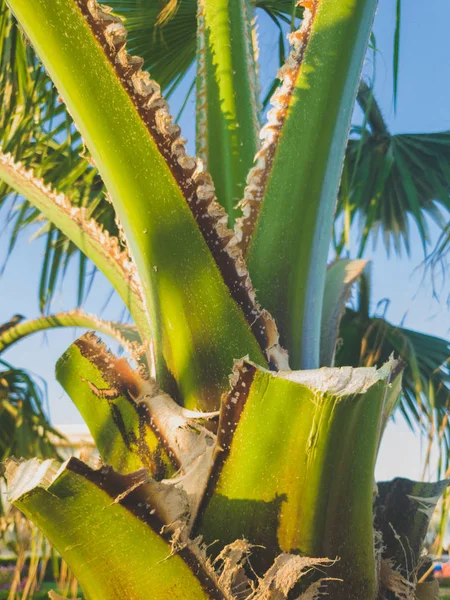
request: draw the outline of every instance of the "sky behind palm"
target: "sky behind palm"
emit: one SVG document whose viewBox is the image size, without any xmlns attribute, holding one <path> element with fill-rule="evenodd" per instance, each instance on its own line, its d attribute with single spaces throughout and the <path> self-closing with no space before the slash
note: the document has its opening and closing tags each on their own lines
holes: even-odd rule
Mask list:
<svg viewBox="0 0 450 600">
<path fill-rule="evenodd" d="M 392 76 L 393 36 L 395 21 L 395 0 L 381 0 L 374 29 L 378 51 L 376 55 L 376 96 L 392 133 L 450 130 L 450 44 L 447 29 L 450 18 L 450 2 L 446 0 L 430 0 L 426 4 L 418 0 L 403 0 L 400 66 L 397 110 L 394 114 Z M 368 248 L 366 257 L 372 259 L 373 295 L 372 310 L 384 315 L 393 323 L 402 323 L 409 328 L 445 337 L 449 337 L 450 315 L 447 304 L 450 286 L 446 280 L 441 286 L 438 280 L 438 297 L 434 299 L 430 276 L 421 267 L 423 253 L 418 234 L 412 225 L 411 256 L 388 257 L 380 243 L 375 250 Z M 49 407 L 52 420 L 55 424 L 81 423 L 81 417 L 54 378 L 54 363 L 82 330 L 61 330 L 37 335 L 11 349 L 4 357 L 16 366 L 26 368 L 48 381 Z M 31 242 L 24 236 L 14 251 L 0 280 L 0 322 L 6 321 L 16 312 L 32 318 L 38 315 L 37 289 L 44 246 L 41 240 Z M 377 469 L 378 478 L 385 479 L 400 475 L 414 477 L 420 476 L 421 441 L 412 435 L 403 421 L 399 418 L 388 430 L 382 447 Z M 263 82 L 275 72 L 277 57 L 277 37 L 262 18 L 259 31 Z M 74 306 L 76 295 L 76 270 L 72 268 L 53 304 L 53 311 L 68 310 Z M 86 308 L 89 312 L 100 313 L 107 299 L 109 289 L 101 275 L 97 273 Z M 184 135 L 192 142 L 194 130 L 192 101 L 188 106 L 181 123 Z M 102 313 L 105 318 L 119 319 L 122 311 L 120 302 L 113 299 Z M 0 238 L 0 263 L 6 257 L 8 235 L 5 231 Z M 182 95 L 183 89 L 173 101 L 175 115 Z M 437 240 L 437 227 L 430 226 L 431 239 Z M 366 63 L 366 73 L 372 73 L 371 57 Z"/>
</svg>

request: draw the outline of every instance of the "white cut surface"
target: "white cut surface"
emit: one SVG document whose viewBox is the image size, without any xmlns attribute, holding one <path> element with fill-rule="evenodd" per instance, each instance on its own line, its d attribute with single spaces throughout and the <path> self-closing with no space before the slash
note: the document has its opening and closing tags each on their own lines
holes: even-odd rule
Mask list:
<svg viewBox="0 0 450 600">
<path fill-rule="evenodd" d="M 349 367 L 331 368 L 333 367 L 325 367 L 318 369 L 299 371 L 281 371 L 273 375 L 304 385 L 309 388 L 320 392 L 338 396 L 345 396 L 364 393 L 378 381 L 388 379 L 394 365 L 395 361 L 391 359 L 379 369 L 375 367 L 361 367 L 357 368 Z"/>
</svg>

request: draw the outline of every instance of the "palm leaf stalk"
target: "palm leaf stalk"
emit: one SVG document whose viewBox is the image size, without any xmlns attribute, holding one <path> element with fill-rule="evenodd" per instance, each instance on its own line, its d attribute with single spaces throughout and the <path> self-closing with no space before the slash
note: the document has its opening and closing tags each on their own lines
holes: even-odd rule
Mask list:
<svg viewBox="0 0 450 600">
<path fill-rule="evenodd" d="M 198 16 L 197 109 L 197 154 L 202 158 L 214 181 L 217 195 L 233 222 L 233 212 L 244 192 L 245 180 L 258 148 L 259 116 L 259 87 L 257 79 L 255 38 L 252 34 L 253 8 L 248 0 L 223 0 L 222 4 L 205 0 L 199 3 Z M 224 26 L 228 21 L 230 26 Z"/>
<path fill-rule="evenodd" d="M 405 571 L 397 545 L 384 532 L 399 508 L 391 493 L 398 483 L 388 483 L 377 496 L 378 525 L 374 525 L 374 468 L 381 437 L 400 390 L 402 364 L 390 358 L 381 368 L 333 367 L 338 324 L 349 289 L 364 265 L 332 269 L 327 286 L 339 290 L 337 306 L 325 301 L 327 252 L 350 118 L 376 5 L 375 0 L 304 0 L 302 25 L 291 36 L 292 46 L 254 164 L 248 175 L 236 233 L 228 229 L 226 190 L 242 186 L 242 163 L 229 156 L 223 171 L 227 180 L 219 194 L 202 160 L 189 156 L 158 85 L 142 68 L 142 60 L 125 52 L 126 31 L 119 18 L 92 0 L 10 0 L 11 7 L 70 111 L 105 185 L 122 231 L 122 243 L 133 272 L 139 337 L 155 348 L 156 376 L 151 378 L 145 365 L 134 371 L 124 358 L 115 358 L 91 332 L 74 343 L 57 363 L 57 377 L 82 412 L 105 464 L 97 471 L 74 457 L 62 464 L 52 461 L 10 461 L 7 470 L 10 501 L 37 524 L 66 560 L 90 600 L 155 598 L 250 600 L 313 599 L 327 593 L 336 600 L 380 600 L 405 589 L 420 592 L 419 561 L 433 499 L 449 485 L 447 479 L 424 489 L 409 481 L 409 519 L 401 531 L 416 549 Z M 215 115 L 223 99 L 229 110 L 241 84 L 246 102 L 251 98 L 255 65 L 249 42 L 250 14 L 243 2 L 202 2 L 199 17 L 199 37 L 207 66 L 203 86 Z M 87 237 L 89 252 L 117 290 L 130 278 L 115 265 L 118 256 L 102 254 L 97 238 L 65 201 L 63 215 L 57 197 L 6 153 L 1 162 L 9 184 L 35 204 L 48 202 L 47 216 L 81 248 Z M 221 121 L 218 149 L 206 144 L 206 163 L 219 164 L 237 140 Z M 231 114 L 231 123 L 246 117 L 245 131 L 253 131 L 256 116 L 250 101 L 245 117 Z M 257 282 L 258 294 L 272 314 L 259 304 L 249 275 Z M 382 554 L 378 549 L 381 536 L 389 542 Z M 220 72 L 236 63 L 236 72 Z M 233 13 L 232 24 L 222 13 Z"/>
<path fill-rule="evenodd" d="M 74 310 L 66 313 L 60 313 L 49 316 L 43 316 L 33 319 L 11 324 L 5 329 L 0 328 L 0 354 L 6 351 L 9 347 L 23 339 L 38 332 L 63 327 L 67 327 L 92 329 L 109 336 L 115 339 L 133 358 L 145 353 L 136 327 L 132 325 L 126 325 L 119 323 L 104 321 L 92 315 L 86 314 L 79 310 Z"/>
<path fill-rule="evenodd" d="M 400 394 L 399 409 L 412 430 L 418 429 L 426 442 L 422 480 L 436 476 L 445 479 L 449 477 L 450 441 L 448 427 L 448 418 L 450 402 L 450 382 L 448 364 L 450 349 L 448 341 L 392 324 L 384 317 L 374 316 L 370 313 L 370 276 L 368 271 L 361 275 L 355 308 L 346 308 L 340 323 L 339 342 L 336 354 L 336 365 L 345 364 L 350 360 L 356 366 L 368 366 L 381 365 L 390 356 L 394 354 L 400 357 L 404 364 L 402 393 Z M 431 550 L 435 557 L 440 557 L 443 552 L 443 544 L 448 521 L 450 507 L 448 490 L 444 490 L 443 501 L 438 504 L 436 535 Z M 428 580 L 433 568 L 425 560 L 419 579 Z M 404 508 L 399 510 L 396 519 L 401 520 L 400 515 L 408 510 L 406 506 L 409 501 L 404 498 Z M 437 593 L 432 582 L 427 581 L 426 585 L 430 590 L 431 597 Z M 397 480 L 398 486 L 406 485 L 405 480 Z M 431 457 L 436 449 L 438 454 L 437 461 Z M 335 264 L 346 263 L 351 264 L 351 261 L 339 261 Z"/>
</svg>

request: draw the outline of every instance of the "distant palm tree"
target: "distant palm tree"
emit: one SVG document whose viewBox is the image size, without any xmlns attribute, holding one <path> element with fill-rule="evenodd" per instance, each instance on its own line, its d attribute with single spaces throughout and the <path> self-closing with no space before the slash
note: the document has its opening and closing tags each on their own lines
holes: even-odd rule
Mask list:
<svg viewBox="0 0 450 600">
<path fill-rule="evenodd" d="M 56 439 L 63 437 L 50 424 L 48 416 L 44 411 L 45 401 L 45 390 L 43 390 L 43 383 L 39 384 L 30 374 L 23 370 L 15 368 L 4 360 L 0 360 L 0 461 L 3 462 L 10 456 L 29 458 L 36 456 L 43 458 L 54 458 L 59 457 L 54 445 Z"/>
</svg>

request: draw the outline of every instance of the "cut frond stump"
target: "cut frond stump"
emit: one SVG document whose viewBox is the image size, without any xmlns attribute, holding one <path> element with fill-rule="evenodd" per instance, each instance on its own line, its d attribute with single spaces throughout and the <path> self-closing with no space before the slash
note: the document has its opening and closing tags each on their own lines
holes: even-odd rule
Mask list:
<svg viewBox="0 0 450 600">
<path fill-rule="evenodd" d="M 156 478 L 158 472 L 173 472 L 173 468 L 177 469 L 177 478 L 169 481 L 186 492 L 190 500 L 192 513 L 196 510 L 211 468 L 216 436 L 200 423 L 214 417 L 218 413 L 202 413 L 190 411 L 178 405 L 166 394 L 159 389 L 155 381 L 132 369 L 125 358 L 116 358 L 94 334 L 88 333 L 81 337 L 66 351 L 57 364 L 57 378 L 72 398 L 90 428 L 103 459 L 119 471 L 146 467 Z M 127 463 L 121 462 L 128 456 Z"/>
</svg>

